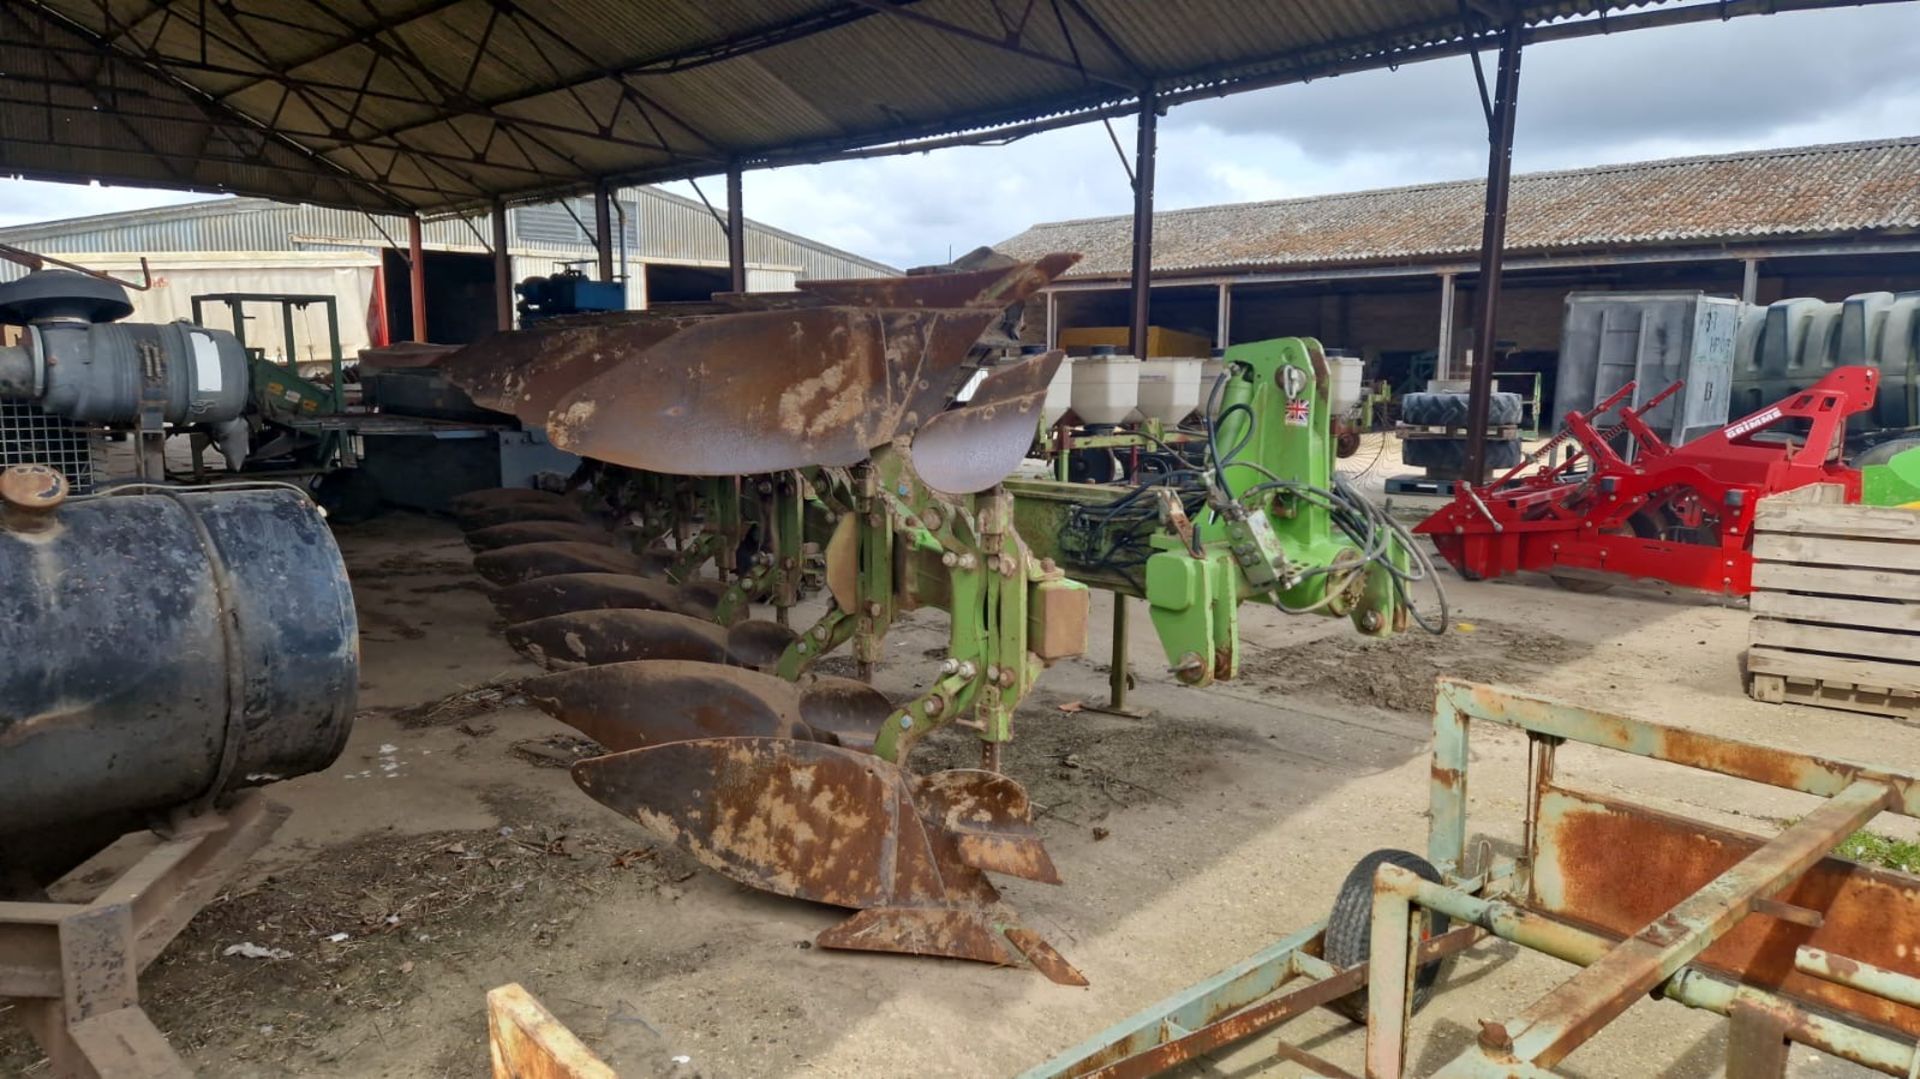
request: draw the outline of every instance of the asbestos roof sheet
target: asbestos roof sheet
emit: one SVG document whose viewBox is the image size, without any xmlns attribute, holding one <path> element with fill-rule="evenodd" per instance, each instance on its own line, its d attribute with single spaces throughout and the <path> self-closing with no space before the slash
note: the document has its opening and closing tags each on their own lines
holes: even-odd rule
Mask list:
<svg viewBox="0 0 1920 1079">
<path fill-rule="evenodd" d="M 438 213 L 578 191 L 600 179 L 643 182 L 722 172 L 731 159 L 755 166 L 817 159 L 853 149 L 1083 115 L 1155 94 L 1204 93 L 1402 62 L 1486 42 L 1485 5 L 1448 0 L 548 0 L 216 0 L 8 0 L 0 5 L 0 169 L 20 175 L 209 190 L 359 208 Z M 1595 0 L 1514 0 L 1512 7 L 1534 31 L 1598 31 L 1609 12 L 1646 5 Z M 1717 16 L 1785 7 L 1848 6 L 1855 0 L 1692 0 Z"/>
<path fill-rule="evenodd" d="M 1682 246 L 1768 238 L 1910 232 L 1920 228 L 1920 137 L 1729 155 L 1675 159 L 1514 176 L 1508 225 L 1507 251 L 1524 253 L 1635 246 Z M 1155 215 L 1152 263 L 1156 274 L 1242 269 L 1290 269 L 1459 259 L 1480 250 L 1485 182 L 1476 180 L 1315 197 L 1159 212 Z M 1125 277 L 1131 269 L 1130 215 L 1039 224 L 996 247 L 1019 258 L 1054 251 L 1075 251 L 1085 256 L 1068 277 Z"/>
</svg>

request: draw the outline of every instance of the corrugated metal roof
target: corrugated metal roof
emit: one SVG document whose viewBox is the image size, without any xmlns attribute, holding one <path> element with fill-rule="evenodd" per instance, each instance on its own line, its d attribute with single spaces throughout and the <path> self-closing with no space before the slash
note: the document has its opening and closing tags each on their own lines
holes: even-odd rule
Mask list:
<svg viewBox="0 0 1920 1079">
<path fill-rule="evenodd" d="M 1694 157 L 1514 176 L 1506 250 L 1519 253 L 1641 245 L 1674 246 L 1758 238 L 1920 230 L 1920 137 L 1716 156 Z M 1215 206 L 1155 213 L 1152 269 L 1158 274 L 1234 269 L 1324 267 L 1470 256 L 1480 248 L 1485 183 L 1476 180 L 1284 200 Z M 1055 251 L 1076 251 L 1084 256 L 1069 277 L 1126 277 L 1131 268 L 1131 216 L 1127 215 L 1039 224 L 996 247 L 1019 258 Z"/>
<path fill-rule="evenodd" d="M 716 173 L 737 159 L 753 167 L 1045 119 L 1072 120 L 1155 93 L 1164 101 L 1465 51 L 1488 43 L 1480 5 L 1441 0 L 1080 0 L 1030 4 L 961 0 L 546 0 L 536 5 L 485 0 L 226 0 L 212 5 L 150 0 L 11 0 L 0 4 L 0 166 L 25 175 L 224 191 L 329 205 L 442 212 L 577 192 L 599 178 L 642 182 Z M 1652 0 L 1512 0 L 1511 9 L 1538 34 L 1588 33 L 1622 24 L 1595 16 L 1650 5 Z M 1796 8 L 1849 6 L 1874 0 L 1689 0 L 1681 15 L 1704 18 Z"/>
<path fill-rule="evenodd" d="M 311 250 L 343 245 L 376 246 L 406 242 L 406 220 L 396 216 L 243 197 L 38 223 L 0 229 L 0 241 L 48 254 Z M 626 245 L 631 258 L 643 261 L 699 262 L 724 265 L 728 254 L 720 226 L 701 203 L 656 188 L 642 187 L 620 192 L 626 211 Z M 801 280 L 895 275 L 898 269 L 748 219 L 747 254 L 748 266 L 793 268 Z M 516 250 L 550 252 L 558 259 L 593 259 L 592 239 L 581 228 L 594 222 L 590 200 L 573 201 L 571 214 L 558 203 L 519 206 L 510 211 L 510 244 Z M 422 239 L 431 247 L 469 250 L 483 247 L 491 225 L 484 219 L 444 218 L 425 222 Z M 0 279 L 6 278 L 10 264 L 0 264 Z"/>
</svg>

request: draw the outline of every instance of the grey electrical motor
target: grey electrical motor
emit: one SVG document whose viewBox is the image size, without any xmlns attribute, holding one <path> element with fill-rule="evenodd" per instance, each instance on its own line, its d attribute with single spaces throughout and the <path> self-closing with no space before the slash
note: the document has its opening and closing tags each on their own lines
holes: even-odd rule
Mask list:
<svg viewBox="0 0 1920 1079">
<path fill-rule="evenodd" d="M 114 838 L 174 809 L 215 802 L 230 792 L 324 769 L 339 755 L 349 734 L 357 691 L 359 655 L 355 609 L 342 557 L 319 510 L 303 493 L 285 487 L 175 488 L 67 499 L 61 474 L 43 465 L 18 465 L 0 472 L 0 898 L 52 879 Z"/>
<path fill-rule="evenodd" d="M 0 396 L 31 398 L 49 413 L 85 424 L 138 425 L 142 420 L 208 427 L 229 468 L 238 471 L 248 452 L 248 426 L 241 417 L 250 400 L 249 367 L 244 350 L 233 334 L 183 323 L 147 324 L 120 322 L 134 310 L 124 288 L 71 270 L 38 270 L 0 287 L 0 321 L 28 328 L 21 345 L 0 348 Z"/>
</svg>

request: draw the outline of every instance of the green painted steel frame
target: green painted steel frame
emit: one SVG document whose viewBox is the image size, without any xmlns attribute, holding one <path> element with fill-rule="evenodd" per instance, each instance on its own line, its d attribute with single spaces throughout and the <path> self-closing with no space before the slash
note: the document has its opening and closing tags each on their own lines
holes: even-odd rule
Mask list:
<svg viewBox="0 0 1920 1079">
<path fill-rule="evenodd" d="M 1437 883 L 1390 864 L 1377 871 L 1369 960 L 1356 984 L 1370 984 L 1367 1075 L 1397 1078 L 1404 1070 L 1413 973 L 1432 956 L 1434 941 L 1421 942 L 1416 907 L 1444 913 L 1454 922 L 1585 968 L 1513 1021 L 1484 1024 L 1480 1040 L 1433 1074 L 1458 1079 L 1548 1075 L 1553 1065 L 1645 993 L 1735 1018 L 1736 1026 L 1764 1025 L 1766 1036 L 1802 1044 L 1895 1076 L 1920 1075 L 1920 1046 L 1845 1013 L 1811 1010 L 1778 994 L 1688 965 L 1706 947 L 1882 810 L 1920 818 L 1920 777 L 1773 748 L 1563 704 L 1550 699 L 1444 678 L 1438 683 L 1430 787 L 1429 858 L 1443 873 Z M 1625 942 L 1529 909 L 1523 904 L 1530 862 L 1502 858 L 1465 875 L 1470 727 L 1475 720 L 1521 730 L 1546 757 L 1563 741 L 1592 745 L 1828 798 L 1826 802 Z M 1330 977 L 1360 970 L 1334 971 L 1311 957 L 1323 923 L 1290 936 L 1222 973 L 1180 992 L 1025 1073 L 1020 1079 L 1153 1073 L 1121 1064 L 1182 1037 L 1193 1025 L 1261 1007 L 1284 1020 L 1297 1013 L 1273 1005 Z M 1811 974 L 1898 1002 L 1913 1002 L 1920 980 L 1803 947 L 1795 965 Z M 1269 1023 L 1235 1030 L 1241 1039 L 1271 1028 Z M 1771 1066 L 1749 1064 L 1744 1074 L 1778 1074 Z M 1529 836 L 1529 843 L 1551 844 L 1552 838 Z"/>
</svg>

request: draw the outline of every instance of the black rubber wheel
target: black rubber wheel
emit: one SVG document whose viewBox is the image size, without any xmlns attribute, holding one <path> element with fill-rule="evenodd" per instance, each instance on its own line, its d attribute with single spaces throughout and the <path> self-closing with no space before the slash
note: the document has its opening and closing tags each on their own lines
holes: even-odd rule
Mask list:
<svg viewBox="0 0 1920 1079">
<path fill-rule="evenodd" d="M 341 524 L 354 524 L 369 520 L 380 513 L 383 503 L 383 497 L 377 480 L 370 474 L 359 468 L 343 468 L 324 474 L 312 486 L 313 498 L 326 512 L 330 521 Z"/>
<path fill-rule="evenodd" d="M 1470 396 L 1464 393 L 1419 393 L 1404 394 L 1400 401 L 1400 421 L 1412 426 L 1466 427 Z M 1517 424 L 1521 421 L 1522 401 L 1519 394 L 1507 392 L 1494 392 L 1489 397 L 1488 423 L 1491 427 Z"/>
<path fill-rule="evenodd" d="M 1388 863 L 1410 871 L 1427 880 L 1438 882 L 1441 878 L 1437 870 L 1424 858 L 1406 851 L 1387 849 L 1374 851 L 1361 859 L 1344 879 L 1329 916 L 1323 939 L 1323 958 L 1337 969 L 1365 963 L 1369 959 L 1374 877 L 1379 865 Z M 1417 1011 L 1425 1005 L 1441 976 L 1444 961 L 1436 960 L 1417 972 L 1411 1010 Z M 1364 988 L 1329 1003 L 1328 1007 L 1362 1024 L 1366 1021 L 1368 994 Z M 1428 923 L 1423 939 L 1445 933 L 1449 923 L 1444 915 L 1426 911 Z"/>
<path fill-rule="evenodd" d="M 1450 474 L 1456 475 L 1465 467 L 1466 440 L 1462 438 L 1423 437 L 1403 439 L 1401 446 L 1401 456 L 1403 463 L 1410 466 L 1430 469 L 1445 470 Z"/>
<path fill-rule="evenodd" d="M 1551 574 L 1550 578 L 1556 585 L 1564 590 L 1579 594 L 1599 594 L 1610 590 L 1615 582 L 1600 579 L 1559 574 Z"/>
</svg>

